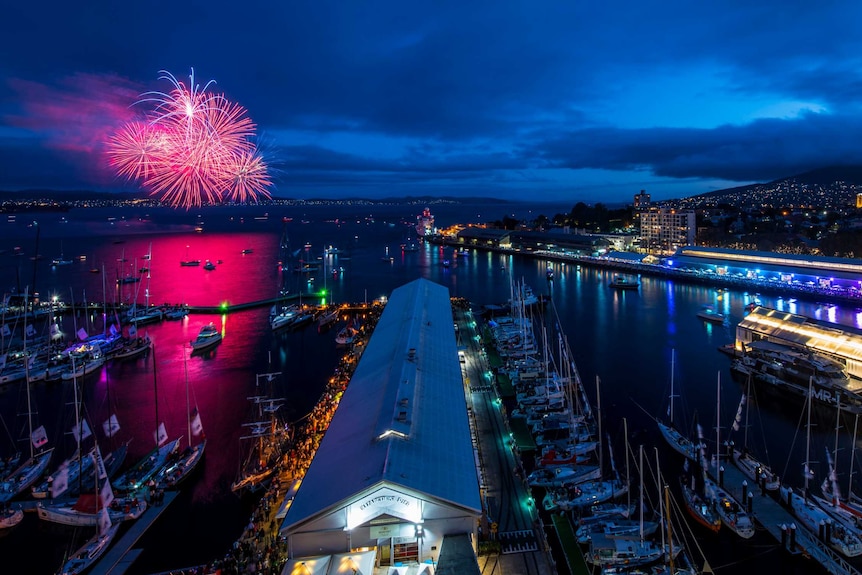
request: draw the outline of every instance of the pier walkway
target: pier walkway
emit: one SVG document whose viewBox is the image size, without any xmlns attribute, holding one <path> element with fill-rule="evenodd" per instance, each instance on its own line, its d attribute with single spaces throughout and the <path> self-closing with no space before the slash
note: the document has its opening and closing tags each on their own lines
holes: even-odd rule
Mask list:
<svg viewBox="0 0 862 575">
<path fill-rule="evenodd" d="M 143 550 L 132 548 L 145 532 L 174 500 L 179 493 L 175 491 L 165 491 L 163 502 L 156 506 L 149 506 L 143 515 L 132 523 L 128 531 L 114 544 L 108 550 L 91 571 L 91 575 L 121 575 L 126 572 Z"/>
<path fill-rule="evenodd" d="M 513 440 L 496 387 L 493 383 L 487 355 L 479 341 L 477 326 L 470 310 L 454 309 L 458 329 L 456 335 L 458 348 L 463 354 L 461 366 L 473 439 L 485 515 L 480 521 L 479 534 L 479 567 L 482 575 L 550 575 L 557 573 L 545 533 L 516 455 L 517 447 Z"/>
<path fill-rule="evenodd" d="M 860 572 L 837 553 L 802 526 L 798 522 L 789 511 L 758 486 L 747 483 L 745 487 L 752 499 L 751 508 L 751 516 L 781 544 L 790 538 L 788 532 L 782 533 L 782 526 L 789 530 L 790 524 L 796 524 L 796 549 L 787 549 L 792 553 L 805 553 L 820 564 L 830 573 L 837 575 L 860 575 Z M 723 487 L 739 502 L 743 502 L 743 483 L 749 480 L 732 462 L 723 461 Z M 713 480 L 719 482 L 719 478 L 712 476 Z"/>
</svg>

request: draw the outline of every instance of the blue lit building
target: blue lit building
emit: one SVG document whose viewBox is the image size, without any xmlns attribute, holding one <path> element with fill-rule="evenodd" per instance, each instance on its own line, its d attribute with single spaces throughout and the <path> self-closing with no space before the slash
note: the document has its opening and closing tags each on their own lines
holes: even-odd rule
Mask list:
<svg viewBox="0 0 862 575">
<path fill-rule="evenodd" d="M 819 288 L 834 288 L 856 292 L 862 289 L 862 260 L 845 258 L 812 256 L 748 250 L 687 246 L 677 250 L 673 257 L 666 260 L 669 267 L 706 275 L 716 275 L 786 284 L 815 286 Z"/>
</svg>

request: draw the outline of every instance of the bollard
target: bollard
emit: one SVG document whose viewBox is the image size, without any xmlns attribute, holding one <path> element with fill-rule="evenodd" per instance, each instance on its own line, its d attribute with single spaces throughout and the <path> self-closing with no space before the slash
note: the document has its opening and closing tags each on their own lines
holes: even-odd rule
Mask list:
<svg viewBox="0 0 862 575">
<path fill-rule="evenodd" d="M 750 515 L 751 514 L 753 510 L 753 494 L 750 492 L 748 492 L 747 499 L 747 511 Z"/>
<path fill-rule="evenodd" d="M 742 487 L 742 505 L 745 506 L 747 505 L 747 497 L 748 493 L 747 488 L 747 482 L 743 480 Z"/>
<path fill-rule="evenodd" d="M 791 523 L 790 528 L 790 548 L 791 550 L 795 549 L 796 545 L 796 527 L 795 523 Z"/>
<path fill-rule="evenodd" d="M 821 540 L 824 541 L 826 540 L 825 535 L 826 528 L 825 524 L 825 520 L 821 519 L 819 523 L 818 530 L 818 535 Z"/>
<path fill-rule="evenodd" d="M 724 478 L 724 471 L 725 471 L 723 466 L 719 466 L 719 486 L 723 488 L 724 486 L 723 480 Z"/>
<path fill-rule="evenodd" d="M 780 525 L 781 535 L 781 546 L 784 550 L 785 549 L 787 548 L 787 527 L 784 523 Z"/>
<path fill-rule="evenodd" d="M 824 540 L 827 544 L 831 541 L 832 531 L 832 523 L 831 519 L 826 521 L 825 526 Z"/>
<path fill-rule="evenodd" d="M 766 474 L 762 473 L 760 477 L 761 495 L 764 496 L 766 495 Z"/>
</svg>

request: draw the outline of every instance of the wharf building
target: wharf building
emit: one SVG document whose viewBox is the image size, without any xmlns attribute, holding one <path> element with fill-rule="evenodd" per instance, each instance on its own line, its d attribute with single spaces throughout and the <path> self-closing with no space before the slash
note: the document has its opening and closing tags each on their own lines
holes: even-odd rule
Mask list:
<svg viewBox="0 0 862 575">
<path fill-rule="evenodd" d="M 471 435 L 448 288 L 420 278 L 393 291 L 310 466 L 287 510 L 279 531 L 287 540 L 289 564 L 318 560 L 324 556 L 373 553 L 376 567 L 440 563 L 441 555 L 470 553 L 475 561 L 478 521 L 482 513 L 476 454 Z"/>
<path fill-rule="evenodd" d="M 767 342 L 822 355 L 843 365 L 846 373 L 852 379 L 848 389 L 857 392 L 862 391 L 862 331 L 844 326 L 839 328 L 832 324 L 827 325 L 811 318 L 763 307 L 756 307 L 737 325 L 735 347 L 739 352 L 758 342 Z"/>
<path fill-rule="evenodd" d="M 862 261 L 857 259 L 789 254 L 784 254 L 772 252 L 686 246 L 678 250 L 666 263 L 670 267 L 708 275 L 712 274 L 750 280 L 758 280 L 772 284 L 778 287 L 789 284 L 801 287 L 808 286 L 814 288 L 844 290 L 858 293 L 862 288 Z"/>
<path fill-rule="evenodd" d="M 607 238 L 597 235 L 573 234 L 516 230 L 489 229 L 470 227 L 460 231 L 457 235 L 457 242 L 467 247 L 471 246 L 492 249 L 517 250 L 525 253 L 544 254 L 575 257 L 586 256 L 596 257 L 606 253 L 612 248 L 612 242 Z"/>
</svg>

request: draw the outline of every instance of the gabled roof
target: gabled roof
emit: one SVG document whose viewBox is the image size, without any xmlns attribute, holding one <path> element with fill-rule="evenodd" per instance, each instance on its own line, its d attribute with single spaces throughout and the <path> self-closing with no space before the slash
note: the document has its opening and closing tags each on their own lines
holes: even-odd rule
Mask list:
<svg viewBox="0 0 862 575">
<path fill-rule="evenodd" d="M 477 475 L 456 344 L 448 288 L 420 278 L 393 291 L 301 486 L 282 524 L 282 529 L 288 529 L 334 508 L 375 485 L 399 486 L 423 496 L 479 513 L 481 508 Z"/>
</svg>

